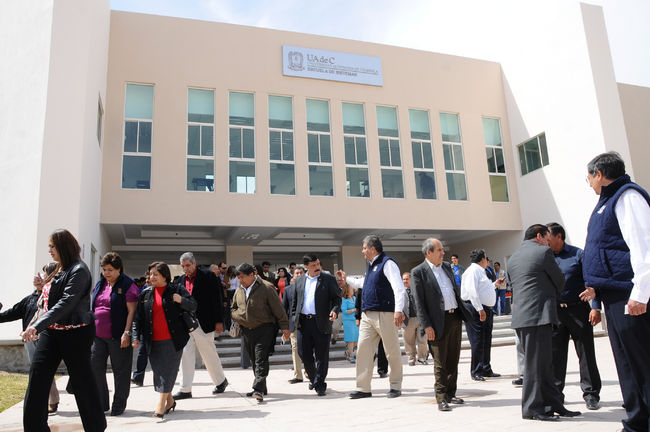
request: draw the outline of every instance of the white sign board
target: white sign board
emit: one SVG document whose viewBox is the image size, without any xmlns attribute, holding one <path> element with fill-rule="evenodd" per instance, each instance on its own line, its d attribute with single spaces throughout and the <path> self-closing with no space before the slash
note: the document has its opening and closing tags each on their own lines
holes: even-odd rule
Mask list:
<svg viewBox="0 0 650 432">
<path fill-rule="evenodd" d="M 321 79 L 379 86 L 383 86 L 382 64 L 380 58 L 353 54 L 290 46 L 283 46 L 283 74 L 289 76 Z"/>
</svg>

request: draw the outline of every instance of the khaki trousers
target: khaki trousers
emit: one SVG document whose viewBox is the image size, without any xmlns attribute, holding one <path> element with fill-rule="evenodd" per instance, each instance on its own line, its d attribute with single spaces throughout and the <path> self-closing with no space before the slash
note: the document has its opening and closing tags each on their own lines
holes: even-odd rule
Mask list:
<svg viewBox="0 0 650 432">
<path fill-rule="evenodd" d="M 423 361 L 427 359 L 428 353 L 428 346 L 426 340 L 421 334 L 419 325 L 419 321 L 417 317 L 410 317 L 408 324 L 403 330 L 403 337 L 405 346 L 405 350 L 408 357 L 409 361 L 421 360 Z M 417 346 L 417 359 L 416 356 L 416 344 Z"/>
<path fill-rule="evenodd" d="M 362 313 L 359 331 L 359 337 L 356 364 L 356 383 L 358 391 L 371 392 L 371 383 L 375 351 L 381 338 L 389 364 L 389 377 L 390 389 L 401 390 L 403 372 L 401 358 L 401 351 L 398 336 L 398 328 L 394 325 L 394 312 L 366 311 Z"/>
<path fill-rule="evenodd" d="M 292 353 L 292 359 L 294 371 L 294 378 L 302 380 L 303 379 L 302 368 L 302 361 L 299 355 L 298 349 L 297 338 L 297 330 L 291 332 L 290 338 Z"/>
<path fill-rule="evenodd" d="M 196 348 L 198 350 L 214 385 L 220 385 L 225 379 L 224 371 L 218 355 L 214 341 L 214 332 L 205 333 L 200 326 L 195 330 L 189 334 L 190 338 L 183 350 L 181 367 L 182 373 L 182 379 L 181 392 L 191 392 L 195 369 L 195 364 Z"/>
</svg>

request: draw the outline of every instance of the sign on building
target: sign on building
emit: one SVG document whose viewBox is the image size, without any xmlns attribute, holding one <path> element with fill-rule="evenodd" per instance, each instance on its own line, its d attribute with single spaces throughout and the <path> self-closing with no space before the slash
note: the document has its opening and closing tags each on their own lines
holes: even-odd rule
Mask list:
<svg viewBox="0 0 650 432">
<path fill-rule="evenodd" d="M 379 86 L 383 85 L 382 65 L 380 58 L 353 54 L 290 46 L 283 46 L 283 75 L 319 79 Z"/>
</svg>

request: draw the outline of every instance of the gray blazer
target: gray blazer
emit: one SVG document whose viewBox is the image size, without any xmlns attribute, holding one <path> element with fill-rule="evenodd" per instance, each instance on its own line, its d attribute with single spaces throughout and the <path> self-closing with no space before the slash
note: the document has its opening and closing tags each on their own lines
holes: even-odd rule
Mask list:
<svg viewBox="0 0 650 432">
<path fill-rule="evenodd" d="M 532 240 L 525 240 L 508 261 L 508 272 L 510 276 L 513 295 L 512 318 L 512 328 L 520 328 L 538 326 L 558 323 L 557 304 L 557 298 L 564 287 L 565 279 L 563 274 L 556 262 L 552 251 L 548 246 L 543 246 Z"/>
</svg>

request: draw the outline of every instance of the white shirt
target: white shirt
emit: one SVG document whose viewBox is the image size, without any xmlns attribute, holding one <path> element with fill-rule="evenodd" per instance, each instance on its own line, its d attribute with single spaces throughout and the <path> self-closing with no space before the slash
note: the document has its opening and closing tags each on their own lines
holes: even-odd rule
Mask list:
<svg viewBox="0 0 650 432">
<path fill-rule="evenodd" d="M 395 311 L 401 312 L 404 308 L 404 299 L 406 295 L 406 289 L 401 278 L 400 270 L 397 265 L 393 260 L 390 260 L 385 263 L 383 270 L 384 274 L 390 283 L 394 293 L 395 301 Z M 346 277 L 346 282 L 354 288 L 363 288 L 363 283 L 365 278 L 356 279 L 350 277 Z M 374 258 L 370 265 L 378 258 L 379 255 Z"/>
<path fill-rule="evenodd" d="M 306 279 L 305 283 L 304 292 L 304 298 L 302 308 L 302 314 L 309 315 L 316 315 L 315 304 L 315 292 L 318 280 L 318 276 L 312 278 L 307 274 L 305 274 Z"/>
<path fill-rule="evenodd" d="M 627 189 L 619 198 L 614 209 L 623 238 L 630 250 L 630 260 L 634 275 L 632 280 L 633 286 L 629 299 L 642 303 L 647 304 L 650 297 L 650 207 L 644 197 L 637 191 L 633 189 Z"/>
<path fill-rule="evenodd" d="M 483 310 L 483 305 L 491 307 L 495 305 L 496 301 L 495 285 L 487 276 L 484 268 L 476 263 L 472 263 L 463 274 L 461 282 L 461 299 L 466 301 L 469 300 L 477 311 Z"/>
<path fill-rule="evenodd" d="M 251 283 L 249 287 L 245 288 L 244 288 L 246 300 L 248 300 L 249 296 L 250 293 L 253 285 L 254 285 L 258 278 L 259 277 L 255 276 L 255 280 Z M 242 286 L 243 288 L 243 285 Z"/>
<path fill-rule="evenodd" d="M 445 307 L 445 310 L 456 309 L 458 306 L 452 284 L 448 276 L 442 268 L 442 265 L 436 266 L 428 260 L 425 260 L 431 269 L 437 281 L 442 293 Z"/>
</svg>

